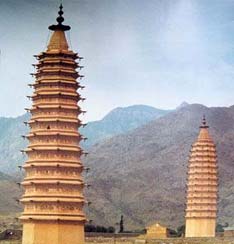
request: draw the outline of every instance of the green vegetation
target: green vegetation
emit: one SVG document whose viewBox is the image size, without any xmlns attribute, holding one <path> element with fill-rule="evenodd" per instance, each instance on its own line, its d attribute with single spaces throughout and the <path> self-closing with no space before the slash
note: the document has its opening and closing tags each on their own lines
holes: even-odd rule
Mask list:
<svg viewBox="0 0 234 244">
<path fill-rule="evenodd" d="M 178 234 L 175 236 L 180 237 L 185 236 L 185 225 L 182 225 L 178 227 L 176 233 Z"/>
<path fill-rule="evenodd" d="M 216 232 L 220 233 L 223 232 L 224 232 L 224 228 L 228 227 L 230 225 L 228 223 L 222 224 L 218 223 L 216 226 Z"/>
<path fill-rule="evenodd" d="M 90 232 L 105 233 L 115 233 L 115 228 L 111 226 L 110 227 L 106 227 L 97 225 L 98 226 L 94 225 L 88 224 L 90 225 L 85 225 L 85 232 Z"/>
</svg>

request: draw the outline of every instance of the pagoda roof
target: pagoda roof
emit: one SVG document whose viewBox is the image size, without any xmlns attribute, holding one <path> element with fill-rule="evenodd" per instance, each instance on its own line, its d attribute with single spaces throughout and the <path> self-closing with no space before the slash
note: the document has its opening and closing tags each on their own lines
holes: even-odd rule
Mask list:
<svg viewBox="0 0 234 244">
<path fill-rule="evenodd" d="M 72 59 L 68 59 L 61 57 L 47 57 L 42 60 L 40 60 L 38 64 L 33 64 L 36 66 L 41 66 L 45 64 L 64 64 L 77 65 L 78 67 L 78 63 L 73 60 L 75 59 L 70 58 Z"/>
<path fill-rule="evenodd" d="M 215 202 L 209 202 L 211 201 L 203 202 L 205 201 L 201 202 L 200 201 L 196 202 L 187 202 L 188 205 L 194 205 L 192 204 L 197 205 L 198 205 L 198 206 L 206 204 L 207 205 L 212 205 L 216 204 L 216 200 L 213 201 Z"/>
<path fill-rule="evenodd" d="M 80 87 L 78 82 L 72 81 L 67 81 L 63 80 L 65 81 L 57 80 L 45 80 L 44 82 L 44 80 L 39 83 L 27 84 L 31 87 L 33 87 L 37 89 L 38 91 L 41 87 L 41 89 L 47 89 L 46 85 L 50 86 L 52 85 L 56 87 L 60 87 L 66 85 L 68 87 L 73 87 L 78 88 Z"/>
<path fill-rule="evenodd" d="M 211 187 L 216 186 L 219 184 L 216 182 L 212 182 L 211 184 L 211 182 L 203 184 L 201 182 L 197 183 L 191 183 L 191 182 L 187 184 L 187 186 L 194 187 Z"/>
<path fill-rule="evenodd" d="M 40 92 L 36 92 L 36 94 L 32 95 L 32 98 L 39 96 L 43 96 L 47 95 L 45 96 L 59 95 L 66 96 L 79 97 L 79 94 L 70 92 L 54 91 L 50 91 L 44 92 L 46 91 L 42 91 Z"/>
<path fill-rule="evenodd" d="M 80 152 L 82 151 L 80 147 L 76 146 L 68 146 L 52 145 L 47 144 L 47 145 L 31 146 L 27 146 L 29 147 L 25 149 L 25 152 L 36 151 L 42 151 L 40 150 L 45 151 L 65 151 L 76 152 Z"/>
<path fill-rule="evenodd" d="M 42 52 L 36 55 L 33 56 L 40 59 L 46 57 L 70 57 L 74 59 L 80 59 L 83 58 L 79 56 L 78 53 L 74 53 L 74 52 L 70 50 L 65 50 L 67 51 L 61 52 L 60 50 L 48 51 L 49 50 Z"/>
<path fill-rule="evenodd" d="M 46 143 L 39 142 L 41 143 L 36 143 L 32 144 L 32 142 L 28 147 L 28 149 L 38 150 L 45 147 L 49 149 L 45 149 L 48 150 L 52 150 L 50 149 L 55 150 L 53 149 L 58 150 L 65 150 L 80 151 L 80 147 L 75 145 L 67 144 L 57 143 L 54 145 L 53 143 L 53 146 L 45 142 Z"/>
<path fill-rule="evenodd" d="M 213 212 L 217 212 L 217 209 L 203 209 L 205 210 L 201 209 L 186 209 L 186 212 L 208 212 L 206 213 Z"/>
<path fill-rule="evenodd" d="M 76 164 L 80 164 L 81 166 L 81 161 L 79 160 L 74 160 L 58 159 L 49 159 L 49 158 L 44 160 L 40 159 L 28 159 L 26 162 L 26 164 L 41 163 L 63 163 Z"/>
<path fill-rule="evenodd" d="M 188 167 L 191 168 L 202 168 L 200 169 L 204 168 L 208 168 L 217 169 L 218 167 L 218 166 L 212 163 L 203 163 L 197 162 L 199 163 L 194 162 Z"/>
<path fill-rule="evenodd" d="M 57 184 L 66 185 L 79 185 L 83 186 L 84 184 L 85 183 L 81 180 L 66 180 L 62 179 L 64 180 L 58 179 L 43 179 L 39 180 L 39 179 L 30 180 L 24 179 L 24 181 L 20 184 L 24 186 L 27 185 L 31 185 L 33 184 L 38 185 L 42 184 L 45 185 L 43 184 L 59 185 Z"/>
<path fill-rule="evenodd" d="M 192 189 L 188 189 L 187 192 L 188 193 L 200 194 L 201 192 L 201 194 L 206 193 L 213 193 L 218 192 L 217 188 L 216 190 L 215 187 L 210 187 L 213 189 L 206 189 L 208 188 L 202 189 L 198 189 L 200 190 L 196 189 L 196 190 Z"/>
<path fill-rule="evenodd" d="M 30 110 L 43 109 L 67 109 L 76 110 L 80 108 L 76 105 L 62 105 L 58 104 L 52 105 L 45 104 L 43 105 L 33 105 L 32 109 Z"/>
<path fill-rule="evenodd" d="M 78 132 L 70 131 L 70 132 L 62 130 L 64 131 L 62 131 L 54 130 L 54 131 L 50 129 L 49 131 L 47 130 L 45 130 L 31 131 L 26 137 L 30 138 L 28 137 L 41 136 L 62 136 L 77 137 L 81 137 L 81 136 Z"/>
<path fill-rule="evenodd" d="M 63 194 L 65 195 L 60 194 L 56 195 L 52 194 L 51 195 L 47 194 L 46 197 L 46 201 L 51 202 L 69 202 L 69 199 L 71 203 L 77 203 L 84 202 L 84 198 L 81 194 L 74 196 L 76 195 L 71 195 Z M 45 200 L 45 195 L 35 194 L 26 194 L 28 195 L 23 195 L 22 201 L 29 202 L 29 201 L 38 202 L 44 202 Z"/>
<path fill-rule="evenodd" d="M 76 163 L 77 164 L 71 163 L 52 163 L 47 161 L 43 163 L 38 163 L 34 162 L 33 164 L 31 163 L 27 163 L 22 167 L 25 168 L 30 168 L 35 167 L 35 168 L 39 167 L 48 168 L 55 167 L 68 168 L 72 168 L 83 169 L 84 168 L 83 165 Z"/>
<path fill-rule="evenodd" d="M 210 179 L 208 177 L 211 175 L 215 175 L 216 177 L 217 173 L 217 172 L 202 171 L 193 171 L 192 173 L 190 170 L 188 174 L 191 175 L 205 175 L 203 176 L 208 178 L 206 179 Z"/>
<path fill-rule="evenodd" d="M 66 199 L 64 196 L 64 198 L 60 196 L 58 197 L 50 197 L 49 194 L 45 197 L 40 196 L 42 197 L 31 196 L 29 197 L 23 196 L 23 198 L 19 201 L 24 202 L 61 202 L 78 203 L 84 203 L 84 198 L 70 197 L 66 196 Z"/>
<path fill-rule="evenodd" d="M 201 163 L 199 164 L 207 163 L 214 164 L 216 161 L 216 156 L 215 158 L 207 157 L 205 158 L 207 159 L 205 159 L 201 157 L 194 159 L 196 158 L 191 157 L 189 160 L 190 166 L 189 166 L 190 168 L 191 164 L 196 163 Z"/>
<path fill-rule="evenodd" d="M 75 68 L 70 67 L 66 67 L 62 66 L 64 67 L 58 66 L 53 67 L 51 66 L 43 66 L 45 67 L 40 67 L 42 68 L 38 69 L 37 73 L 34 74 L 40 74 L 40 72 L 45 72 L 43 73 L 50 72 L 64 72 L 68 73 L 75 74 L 78 72 L 73 69 Z"/>
<path fill-rule="evenodd" d="M 191 196 L 187 196 L 187 199 L 198 199 L 202 200 L 207 199 L 218 199 L 217 195 L 215 194 L 211 195 L 213 196 L 207 196 L 209 195 L 205 196 L 195 195 Z"/>
<path fill-rule="evenodd" d="M 72 123 L 78 123 L 78 125 L 81 121 L 79 119 L 63 118 L 57 118 L 59 117 L 54 118 L 50 117 L 52 118 L 41 118 L 31 119 L 28 123 L 30 124 L 38 122 L 57 122 Z"/>
<path fill-rule="evenodd" d="M 209 179 L 207 175 L 204 175 L 204 176 L 200 174 L 196 175 L 192 174 L 193 175 L 188 174 L 189 180 L 189 181 L 193 180 L 191 181 L 217 181 L 217 175 L 210 175 L 209 174 Z"/>
<path fill-rule="evenodd" d="M 200 151 L 205 152 L 203 151 L 210 152 L 216 152 L 216 149 L 214 145 L 210 144 L 209 146 L 203 146 L 205 145 L 201 146 L 197 146 L 191 147 L 193 148 L 189 151 L 192 152 L 202 152 Z"/>
<path fill-rule="evenodd" d="M 53 69 L 55 70 L 45 70 L 40 71 L 39 69 L 36 73 L 31 73 L 31 75 L 36 77 L 36 79 L 39 79 L 41 77 L 43 79 L 48 79 L 52 76 L 53 77 L 57 77 L 57 79 L 63 79 L 60 77 L 71 77 L 75 79 L 79 78 L 77 77 L 82 77 L 83 79 L 83 76 L 78 74 L 78 72 L 74 70 L 73 72 L 70 70 L 63 70 L 59 69 L 57 70 Z"/>
<path fill-rule="evenodd" d="M 35 84 L 47 83 L 52 82 L 59 82 L 63 83 L 67 82 L 74 83 L 78 83 L 76 79 L 70 76 L 63 76 L 65 77 L 57 76 L 59 77 L 55 76 L 47 76 L 46 78 L 42 77 L 38 77 L 36 80 L 36 83 Z"/>
<path fill-rule="evenodd" d="M 57 116 L 51 115 L 46 117 L 41 115 L 42 116 L 36 116 L 34 115 L 28 123 L 31 124 L 29 123 L 44 122 L 63 122 L 72 123 L 76 123 L 80 124 L 80 120 L 77 119 L 73 117 L 70 117 L 60 116 L 59 119 L 57 119 L 58 115 Z M 32 121 L 34 122 L 31 122 Z"/>
<path fill-rule="evenodd" d="M 214 216 L 187 216 L 186 214 L 186 219 L 216 219 L 216 215 Z"/>
<path fill-rule="evenodd" d="M 45 215 L 38 214 L 38 216 L 33 213 L 30 215 L 26 215 L 24 212 L 23 215 L 20 217 L 18 218 L 22 221 L 44 221 L 62 221 L 60 222 L 67 221 L 65 222 L 69 221 L 74 222 L 72 221 L 78 222 L 76 221 L 85 222 L 86 220 L 86 218 L 82 215 L 79 216 L 81 217 L 75 217 L 80 215 L 78 215 L 78 214 L 72 217 L 68 217 L 63 214 L 59 215 L 52 216 L 52 214 L 47 215 L 43 214 Z M 69 216 L 72 216 L 70 213 Z"/>
</svg>

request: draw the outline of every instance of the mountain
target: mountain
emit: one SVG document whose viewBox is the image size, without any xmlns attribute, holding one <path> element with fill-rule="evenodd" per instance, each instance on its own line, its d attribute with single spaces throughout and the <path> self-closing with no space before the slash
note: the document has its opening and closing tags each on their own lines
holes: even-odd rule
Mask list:
<svg viewBox="0 0 234 244">
<path fill-rule="evenodd" d="M 219 167 L 219 222 L 223 223 L 227 221 L 230 225 L 234 225 L 234 186 L 233 182 L 234 174 L 234 106 L 227 108 L 208 108 L 198 104 L 186 106 L 149 123 L 126 134 L 118 135 L 98 144 L 91 148 L 90 153 L 85 160 L 85 165 L 91 168 L 91 172 L 87 176 L 86 181 L 93 186 L 86 191 L 87 196 L 93 204 L 88 209 L 88 216 L 96 223 L 111 225 L 115 224 L 120 218 L 121 213 L 125 216 L 125 222 L 128 228 L 140 228 L 153 222 L 161 222 L 171 227 L 176 227 L 184 223 L 185 185 L 188 158 L 191 145 L 196 139 L 198 134 L 202 116 L 205 114 L 210 127 L 210 132 L 216 143 L 217 147 Z"/>
<path fill-rule="evenodd" d="M 176 106 L 176 110 L 178 110 L 185 107 L 190 105 L 190 104 L 184 101 L 185 102 L 182 102 L 177 108 Z"/>
<path fill-rule="evenodd" d="M 15 118 L 0 118 L 0 171 L 2 171 L 6 173 L 9 173 L 14 172 L 18 170 L 17 166 L 22 165 L 24 158 L 20 150 L 24 149 L 27 145 L 27 141 L 22 138 L 21 135 L 25 135 L 27 132 L 27 128 L 24 124 L 23 122 L 28 120 L 29 116 L 30 115 L 26 114 L 25 115 Z"/>
<path fill-rule="evenodd" d="M 144 105 L 135 105 L 127 107 L 119 107 L 113 110 L 109 113 L 101 120 L 88 123 L 86 127 L 80 131 L 89 139 L 85 142 L 84 146 L 89 147 L 98 142 L 104 139 L 106 139 L 116 135 L 125 133 L 160 117 L 172 111 L 166 110 L 157 109 L 153 107 Z"/>
<path fill-rule="evenodd" d="M 81 133 L 89 138 L 82 146 L 85 148 L 89 147 L 98 142 L 105 139 L 118 134 L 124 133 L 166 114 L 170 112 L 170 110 L 162 110 L 154 108 L 149 106 L 143 105 L 137 105 L 124 108 L 117 108 L 112 111 L 108 114 L 101 120 L 88 123 L 86 127 L 81 129 Z M 19 151 L 25 148 L 27 144 L 27 140 L 24 139 L 20 136 L 27 134 L 27 128 L 23 122 L 29 120 L 29 113 L 24 115 L 16 118 L 0 118 L 0 171 L 9 174 L 15 173 L 18 169 L 17 166 L 22 165 L 25 160 L 24 155 Z"/>
<path fill-rule="evenodd" d="M 15 181 L 15 179 L 7 175 L 0 172 L 0 200 L 1 198 L 0 205 L 0 219 L 2 215 L 7 215 L 13 212 L 17 212 L 21 210 L 21 206 L 17 201 L 19 198 L 21 194 L 21 191 L 19 187 Z"/>
<path fill-rule="evenodd" d="M 125 218 L 125 225 L 127 229 L 141 228 L 153 222 L 160 222 L 174 228 L 184 223 L 185 184 L 188 158 L 191 145 L 196 139 L 199 131 L 199 127 L 203 114 L 206 114 L 207 120 L 210 126 L 210 132 L 217 146 L 219 169 L 219 222 L 234 225 L 234 188 L 233 184 L 234 172 L 234 106 L 228 107 L 209 108 L 198 104 L 192 104 L 181 108 L 149 122 L 137 128 L 98 142 L 90 148 L 90 154 L 83 159 L 85 166 L 90 167 L 91 171 L 86 176 L 85 181 L 92 186 L 85 192 L 87 199 L 93 203 L 87 209 L 87 216 L 97 224 L 112 225 L 119 221 L 121 213 Z M 0 167 L 7 167 L 11 169 L 19 156 L 13 156 L 25 141 L 17 142 L 18 135 L 26 129 L 22 125 L 16 126 L 18 120 L 28 119 L 24 116 L 17 119 L 0 119 L 1 139 L 5 138 L 0 147 L 1 153 L 7 153 L 7 165 L 2 163 Z M 1 210 L 14 211 L 18 210 L 12 197 L 20 193 L 12 179 L 7 177 L 8 186 L 0 185 L 0 192 L 5 202 Z M 118 120 L 112 122 L 117 124 Z M 10 160 L 15 157 L 15 161 Z"/>
</svg>

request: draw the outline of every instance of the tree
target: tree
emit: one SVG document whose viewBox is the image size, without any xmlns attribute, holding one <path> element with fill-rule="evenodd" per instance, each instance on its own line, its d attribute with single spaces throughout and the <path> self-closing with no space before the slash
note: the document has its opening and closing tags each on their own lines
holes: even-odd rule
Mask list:
<svg viewBox="0 0 234 244">
<path fill-rule="evenodd" d="M 181 225 L 183 226 L 179 226 L 177 229 L 177 233 L 178 237 L 181 237 L 185 235 L 185 225 Z"/>
<path fill-rule="evenodd" d="M 224 232 L 224 228 L 229 226 L 229 224 L 227 223 L 223 224 L 219 224 L 219 222 L 216 226 L 216 232 Z"/>
<path fill-rule="evenodd" d="M 119 224 L 120 226 L 120 228 L 119 233 L 123 233 L 124 231 L 124 220 L 123 215 L 121 215 L 121 219 Z"/>
<path fill-rule="evenodd" d="M 96 232 L 96 226 L 90 224 L 86 224 L 88 225 L 85 225 L 85 232 Z"/>
<path fill-rule="evenodd" d="M 110 233 L 115 233 L 115 228 L 111 226 L 107 228 L 107 232 Z"/>
</svg>

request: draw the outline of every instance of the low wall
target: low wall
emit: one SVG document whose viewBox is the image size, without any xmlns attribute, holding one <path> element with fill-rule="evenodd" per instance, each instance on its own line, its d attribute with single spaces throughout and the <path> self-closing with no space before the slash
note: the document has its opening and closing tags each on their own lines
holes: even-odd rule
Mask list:
<svg viewBox="0 0 234 244">
<path fill-rule="evenodd" d="M 124 234 L 122 235 L 116 234 L 118 235 L 108 234 L 98 234 L 94 233 L 96 234 L 90 234 L 86 235 L 85 242 L 87 244 L 234 244 L 234 237 L 228 237 L 206 238 L 178 238 L 158 239 L 148 240 L 137 238 L 136 234 L 132 234 L 128 235 Z M 17 241 L 13 240 L 0 240 L 0 244 L 21 244 L 20 240 Z"/>
<path fill-rule="evenodd" d="M 116 236 L 108 237 L 102 237 L 100 236 L 92 237 L 88 236 L 90 237 L 86 237 L 86 244 L 234 244 L 234 237 L 204 238 L 178 238 L 158 239 L 149 240 L 143 239 L 139 239 L 136 237 L 120 237 Z"/>
<path fill-rule="evenodd" d="M 144 243 L 155 244 L 234 244 L 234 238 L 172 238 L 174 239 L 156 240 L 149 240 Z"/>
<path fill-rule="evenodd" d="M 116 234 L 110 233 L 87 233 L 86 232 L 85 237 L 86 244 L 93 244 L 91 243 L 100 244 L 134 244 L 135 242 L 135 241 L 140 234 L 138 233 L 121 233 Z"/>
</svg>

